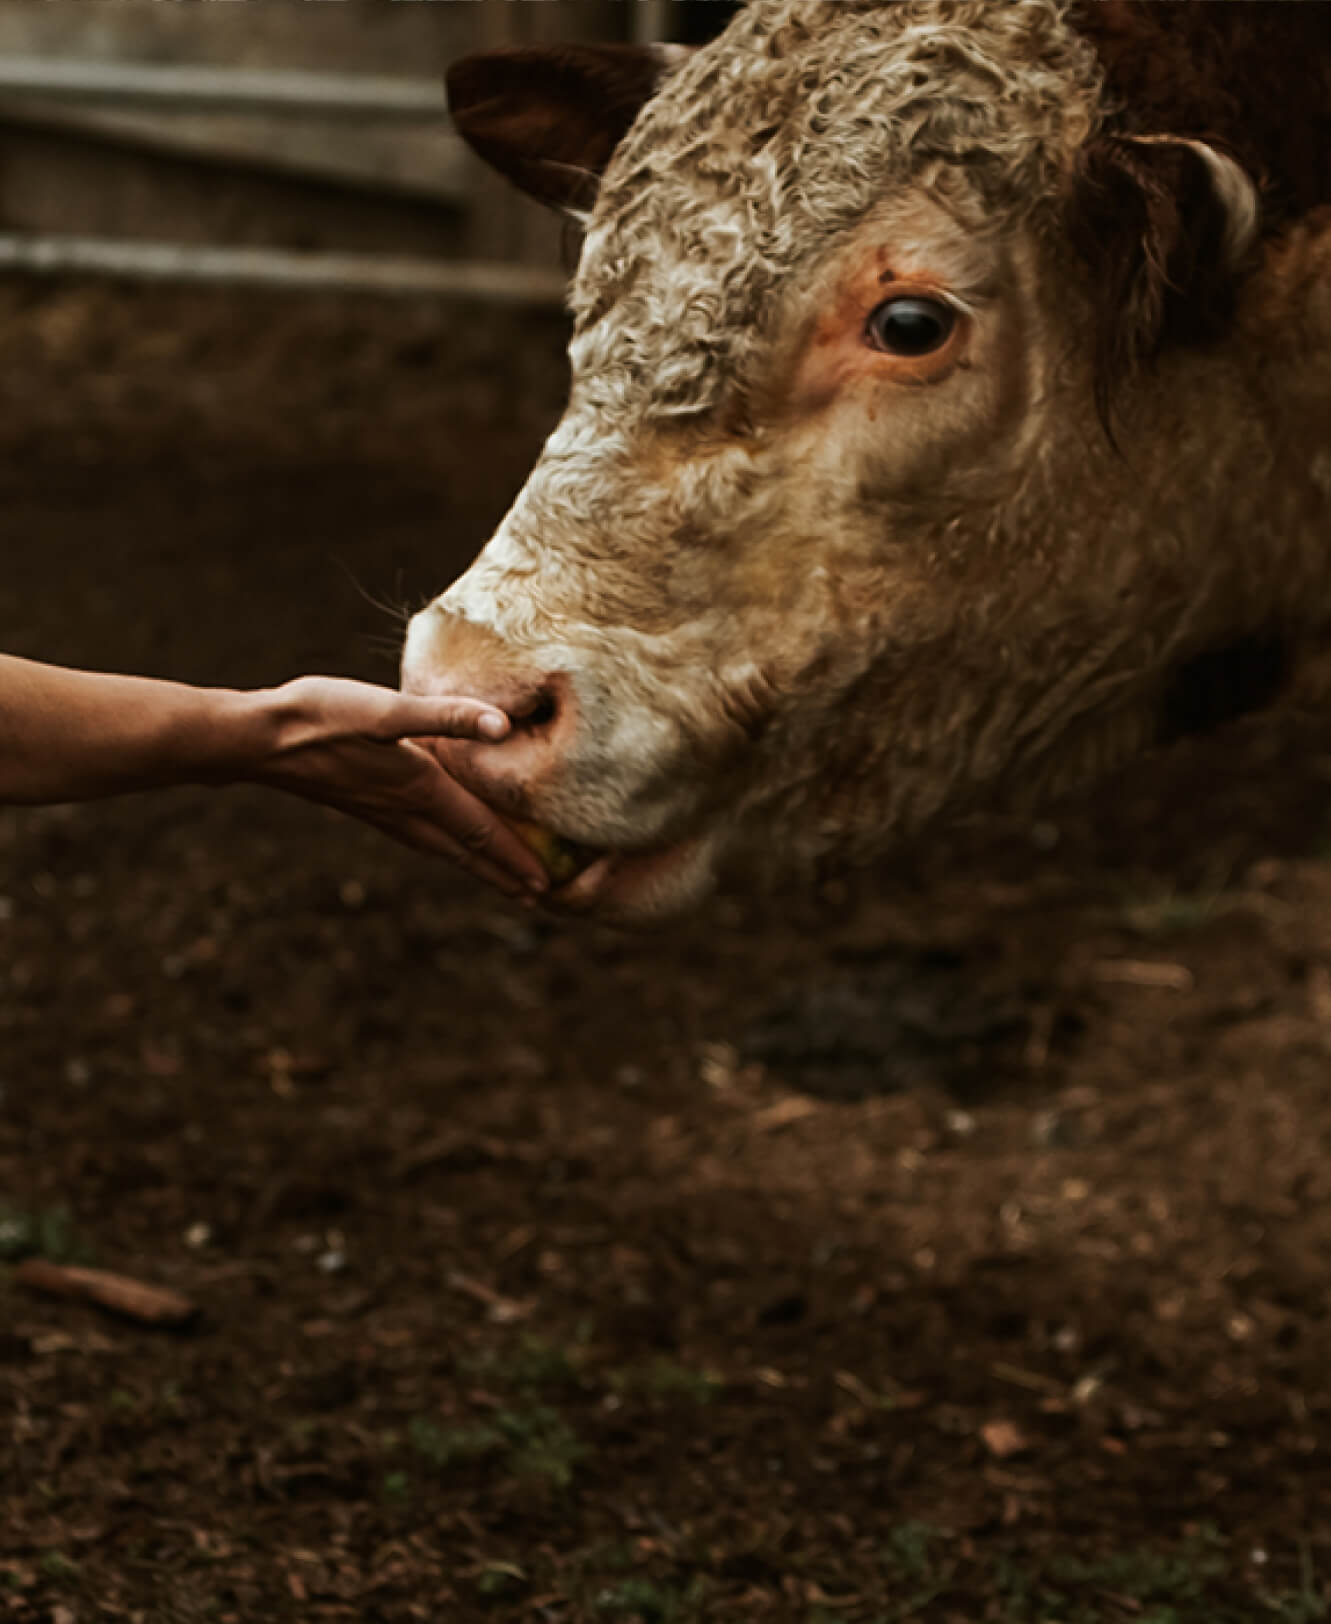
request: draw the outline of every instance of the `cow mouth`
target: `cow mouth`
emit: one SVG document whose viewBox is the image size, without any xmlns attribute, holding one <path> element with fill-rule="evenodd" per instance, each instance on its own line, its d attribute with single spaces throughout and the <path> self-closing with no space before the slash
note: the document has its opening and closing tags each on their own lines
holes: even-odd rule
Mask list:
<svg viewBox="0 0 1331 1624">
<path fill-rule="evenodd" d="M 572 881 L 556 890 L 549 900 L 563 911 L 593 914 L 626 923 L 663 918 L 683 911 L 694 903 L 704 888 L 709 866 L 705 842 L 695 838 L 643 851 L 606 853 L 597 858 Z"/>
<path fill-rule="evenodd" d="M 562 913 L 595 915 L 625 922 L 661 917 L 684 910 L 705 888 L 710 869 L 710 843 L 703 837 L 692 837 L 648 848 L 611 850 L 595 848 L 571 841 L 536 823 L 507 816 L 504 820 L 541 861 L 553 883 L 545 899 L 548 906 Z"/>
<path fill-rule="evenodd" d="M 503 820 L 523 844 L 538 858 L 551 882 L 557 887 L 567 884 L 596 862 L 601 855 L 597 849 L 577 843 L 557 834 L 546 826 L 530 820 L 509 816 Z"/>
</svg>

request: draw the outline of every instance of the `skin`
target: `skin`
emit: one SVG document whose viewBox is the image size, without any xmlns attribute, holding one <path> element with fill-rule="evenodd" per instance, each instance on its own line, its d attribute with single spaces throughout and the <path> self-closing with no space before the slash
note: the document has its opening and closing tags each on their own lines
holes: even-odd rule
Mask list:
<svg viewBox="0 0 1331 1624">
<path fill-rule="evenodd" d="M 452 695 L 423 699 L 347 679 L 303 676 L 274 689 L 246 692 L 73 670 L 0 655 L 0 803 L 33 804 L 85 800 L 178 784 L 252 782 L 294 794 L 353 816 L 418 851 L 449 858 L 511 896 L 540 894 L 548 885 L 542 866 L 485 805 L 451 778 L 427 746 L 441 735 L 493 741 L 507 736 L 510 719 L 495 707 Z"/>
</svg>

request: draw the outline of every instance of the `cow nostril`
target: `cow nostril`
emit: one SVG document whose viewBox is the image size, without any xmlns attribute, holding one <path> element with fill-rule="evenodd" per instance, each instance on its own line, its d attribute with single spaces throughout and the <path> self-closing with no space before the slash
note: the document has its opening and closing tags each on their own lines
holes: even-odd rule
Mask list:
<svg viewBox="0 0 1331 1624">
<path fill-rule="evenodd" d="M 514 730 L 534 731 L 547 727 L 554 722 L 558 713 L 558 703 L 553 693 L 547 691 L 536 695 L 528 709 L 512 714 Z"/>
</svg>

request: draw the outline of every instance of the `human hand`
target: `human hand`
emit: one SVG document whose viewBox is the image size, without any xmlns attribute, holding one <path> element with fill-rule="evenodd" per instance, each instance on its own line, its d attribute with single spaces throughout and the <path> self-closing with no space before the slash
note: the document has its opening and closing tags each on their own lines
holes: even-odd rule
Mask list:
<svg viewBox="0 0 1331 1624">
<path fill-rule="evenodd" d="M 549 882 L 541 864 L 487 806 L 455 782 L 429 750 L 411 741 L 441 736 L 499 740 L 509 732 L 509 717 L 492 706 L 461 696 L 422 697 L 348 679 L 305 676 L 248 698 L 257 703 L 262 721 L 252 759 L 237 767 L 234 775 L 279 788 L 354 816 L 414 849 L 447 857 L 512 897 L 546 891 Z"/>
</svg>

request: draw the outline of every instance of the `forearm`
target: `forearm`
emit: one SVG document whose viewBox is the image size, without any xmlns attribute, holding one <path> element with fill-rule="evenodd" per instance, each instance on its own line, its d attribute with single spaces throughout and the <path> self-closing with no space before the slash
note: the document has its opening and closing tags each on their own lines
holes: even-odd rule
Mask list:
<svg viewBox="0 0 1331 1624">
<path fill-rule="evenodd" d="M 541 865 L 509 826 L 447 773 L 435 755 L 412 741 L 447 737 L 497 741 L 508 735 L 510 720 L 494 707 L 461 695 L 419 696 L 349 679 L 303 676 L 266 690 L 240 691 L 72 670 L 0 655 L 0 803 L 51 804 L 194 782 L 257 782 L 354 815 L 414 849 L 447 856 L 511 895 L 545 891 L 549 882 Z"/>
<path fill-rule="evenodd" d="M 77 671 L 0 654 L 0 802 L 41 803 L 84 800 L 127 791 L 239 776 L 261 750 L 266 721 L 260 696 L 151 679 Z"/>
</svg>

